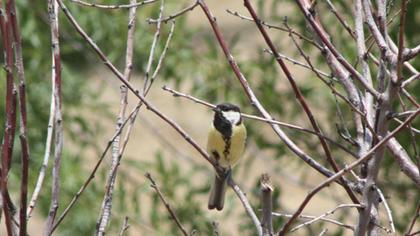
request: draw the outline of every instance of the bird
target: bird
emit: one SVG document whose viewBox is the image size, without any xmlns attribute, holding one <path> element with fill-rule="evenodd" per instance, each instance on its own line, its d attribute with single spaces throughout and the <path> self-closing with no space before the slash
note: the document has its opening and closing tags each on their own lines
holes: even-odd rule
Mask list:
<svg viewBox="0 0 420 236">
<path fill-rule="evenodd" d="M 207 150 L 211 158 L 216 164 L 216 165 L 227 171 L 223 174 L 215 172 L 214 182 L 212 186 L 208 203 L 208 207 L 210 210 L 215 209 L 221 211 L 224 205 L 224 201 L 227 184 L 226 180 L 230 176 L 232 167 L 234 166 L 244 153 L 247 134 L 246 128 L 242 119 L 239 107 L 230 103 L 220 103 L 213 109 L 214 113 L 214 116 L 211 128 L 208 135 L 207 146 Z"/>
</svg>

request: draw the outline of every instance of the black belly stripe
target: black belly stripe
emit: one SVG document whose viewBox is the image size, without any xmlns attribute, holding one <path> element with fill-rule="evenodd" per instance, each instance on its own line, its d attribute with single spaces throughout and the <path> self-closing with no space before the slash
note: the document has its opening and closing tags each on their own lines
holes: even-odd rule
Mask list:
<svg viewBox="0 0 420 236">
<path fill-rule="evenodd" d="M 223 153 L 226 159 L 227 159 L 228 155 L 230 154 L 231 140 L 230 138 L 223 138 L 225 143 L 225 147 Z"/>
</svg>

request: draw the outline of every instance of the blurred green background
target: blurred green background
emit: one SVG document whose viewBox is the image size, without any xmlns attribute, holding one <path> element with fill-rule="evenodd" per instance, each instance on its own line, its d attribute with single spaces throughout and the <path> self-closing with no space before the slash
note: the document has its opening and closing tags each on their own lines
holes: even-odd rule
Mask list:
<svg viewBox="0 0 420 236">
<path fill-rule="evenodd" d="M 210 167 L 167 126 L 146 111 L 142 110 L 119 171 L 115 190 L 111 223 L 108 229 L 110 235 L 117 234 L 125 217 L 129 217 L 130 228 L 126 235 L 180 235 L 163 206 L 143 176 L 146 171 L 151 173 L 188 231 L 196 230 L 198 235 L 212 235 L 214 230 L 213 222 L 218 222 L 221 235 L 256 235 L 253 226 L 233 192 L 228 191 L 226 207 L 222 213 L 209 212 L 206 207 L 212 172 Z M 119 101 L 119 82 L 106 68 L 60 12 L 60 46 L 63 63 L 63 107 L 65 139 L 61 176 L 62 177 L 59 214 L 85 180 L 113 132 Z M 172 117 L 203 145 L 212 115 L 208 109 L 185 100 L 172 97 L 160 88 L 164 83 L 212 103 L 227 101 L 239 104 L 245 113 L 255 113 L 230 68 L 201 10 L 197 8 L 176 20 L 175 32 L 162 68 L 149 97 L 164 113 Z M 245 21 L 224 12 L 229 9 L 248 15 L 241 1 L 208 1 L 229 43 L 230 47 L 242 71 L 265 108 L 279 120 L 310 127 L 287 82 L 272 57 L 262 51 L 266 47 L 252 22 Z M 296 159 L 266 125 L 255 121 L 246 121 L 249 134 L 247 153 L 234 172 L 235 179 L 240 183 L 259 215 L 259 175 L 267 171 L 272 177 L 275 188 L 273 210 L 292 213 L 308 191 L 324 178 Z M 46 3 L 17 0 L 17 12 L 21 29 L 27 86 L 28 120 L 31 159 L 30 166 L 30 193 L 32 193 L 43 156 L 49 112 L 51 81 L 50 35 Z M 83 28 L 121 71 L 124 66 L 128 9 L 106 10 L 80 6 L 65 0 L 71 12 Z M 420 193 L 413 183 L 403 176 L 393 158 L 387 155 L 383 162 L 379 184 L 389 201 L 398 232 L 403 232 L 420 197 Z M 106 175 L 110 162 L 110 155 L 92 183 L 58 229 L 58 235 L 93 235 L 101 204 Z M 335 99 L 331 92 L 315 76 L 304 69 L 287 63 L 326 134 L 342 143 L 336 128 L 344 125 L 338 120 Z M 158 18 L 159 2 L 139 8 L 136 28 L 133 84 L 142 89 L 145 68 L 156 26 L 146 22 L 146 18 Z M 301 14 L 292 1 L 259 1 L 253 1 L 262 19 L 280 26 L 286 16 L 291 27 L 311 38 Z M 355 65 L 356 59 L 355 44 L 337 22 L 324 2 L 318 2 L 317 9 L 323 13 L 321 17 L 333 37 L 332 42 Z M 50 203 L 51 161 L 46 182 L 33 218 L 29 222 L 29 234 L 36 235 L 41 234 Z M 332 186 L 315 200 L 319 204 L 308 210 L 314 216 L 349 201 L 338 186 Z M 420 1 L 410 1 L 406 29 L 407 45 L 414 46 L 420 42 L 420 36 L 416 22 L 420 22 Z M 317 138 L 291 130 L 286 130 L 287 134 L 309 154 L 325 165 Z M 280 52 L 304 61 L 285 32 L 268 30 Z M 320 222 L 300 230 L 300 235 L 314 235 L 327 226 L 329 235 L 348 235 L 350 231 Z M 12 170 L 9 180 L 14 199 L 18 199 L 19 184 L 19 145 L 15 145 Z M 329 72 L 320 53 L 303 41 L 299 41 L 308 54 L 312 56 L 317 67 Z M 164 12 L 166 16 L 192 3 L 194 1 L 166 1 Z M 336 6 L 353 27 L 351 3 L 346 1 L 335 1 Z M 355 135 L 350 108 L 340 100 L 338 104 L 344 114 L 350 134 Z M 336 212 L 335 218 L 351 224 L 355 222 L 356 210 Z M 412 157 L 414 153 L 408 132 L 399 133 L 398 138 Z M 156 55 L 160 55 L 171 25 L 162 23 L 162 32 Z M 353 160 L 331 144 L 334 156 L 341 165 Z M 407 88 L 418 100 L 420 87 L 416 81 Z M 392 38 L 396 41 L 398 19 L 388 28 Z M 390 1 L 389 16 L 393 15 L 400 5 L 400 1 Z M 5 83 L 0 83 L 0 96 L 5 97 Z M 275 219 L 275 228 L 280 227 L 285 218 Z M 413 67 L 419 68 L 420 60 L 412 60 Z M 137 103 L 136 98 L 130 97 L 130 107 Z M 4 129 L 4 114 L 0 118 L 1 129 Z M 120 4 L 124 2 L 107 1 L 102 4 Z M 412 126 L 419 127 L 420 122 L 418 118 Z M 0 103 L 0 112 L 4 112 L 4 103 Z M 377 69 L 372 63 L 371 70 L 376 74 Z M 401 107 L 396 105 L 395 109 L 401 112 Z M 342 92 L 339 83 L 334 84 Z M 377 54 L 377 47 L 371 50 Z M 0 76 L 5 78 L 3 69 Z M 387 226 L 384 219 L 381 224 Z"/>
</svg>

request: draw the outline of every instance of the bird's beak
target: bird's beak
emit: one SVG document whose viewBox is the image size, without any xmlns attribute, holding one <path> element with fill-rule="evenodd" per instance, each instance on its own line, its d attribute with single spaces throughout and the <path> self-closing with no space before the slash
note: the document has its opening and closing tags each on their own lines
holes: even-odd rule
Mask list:
<svg viewBox="0 0 420 236">
<path fill-rule="evenodd" d="M 215 107 L 212 109 L 215 113 L 220 112 L 220 109 L 216 107 Z"/>
</svg>

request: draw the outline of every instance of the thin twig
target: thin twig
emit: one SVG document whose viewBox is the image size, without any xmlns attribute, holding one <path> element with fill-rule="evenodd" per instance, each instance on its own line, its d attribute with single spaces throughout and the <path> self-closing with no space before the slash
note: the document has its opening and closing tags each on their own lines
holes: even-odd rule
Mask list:
<svg viewBox="0 0 420 236">
<path fill-rule="evenodd" d="M 416 210 L 414 212 L 413 217 L 409 225 L 408 226 L 407 230 L 405 234 L 405 236 L 412 235 L 411 232 L 412 231 L 415 224 L 417 220 L 420 216 L 420 200 L 417 205 Z"/>
<path fill-rule="evenodd" d="M 354 231 L 354 226 L 346 224 L 343 223 L 333 219 L 327 218 L 321 218 L 319 220 L 337 225 L 344 228 Z M 273 212 L 272 214 L 273 216 L 284 217 L 290 218 L 293 217 L 293 214 L 287 214 L 283 213 Z M 317 216 L 305 215 L 299 215 L 298 218 L 305 219 L 313 219 L 317 218 Z"/>
<path fill-rule="evenodd" d="M 312 67 L 304 63 L 294 59 L 290 57 L 285 55 L 278 52 L 277 55 L 277 56 L 290 62 L 294 64 L 295 65 L 302 66 L 300 67 L 305 68 L 309 70 L 314 71 L 314 70 L 318 73 L 324 77 L 330 78 L 334 77 L 332 75 L 320 70 L 315 68 L 310 68 Z M 272 51 L 268 49 L 263 49 L 263 51 L 268 53 L 272 55 L 273 55 Z"/>
<path fill-rule="evenodd" d="M 313 219 L 305 222 L 295 227 L 290 230 L 292 232 L 296 231 L 301 228 L 305 226 L 307 226 L 321 219 L 326 217 L 326 216 L 334 214 L 336 210 L 338 210 L 344 208 L 362 208 L 363 206 L 359 204 L 341 204 L 339 205 L 333 209 L 324 213 Z"/>
<path fill-rule="evenodd" d="M 150 24 L 157 24 L 161 22 L 166 23 L 184 14 L 189 11 L 192 11 L 197 5 L 198 7 L 198 1 L 196 1 L 193 4 L 179 11 L 168 16 L 168 17 L 156 19 L 152 19 L 150 18 L 145 21 Z"/>
<path fill-rule="evenodd" d="M 261 236 L 263 235 L 263 233 L 260 221 L 259 220 L 246 197 L 246 196 L 241 190 L 239 187 L 231 177 L 228 177 L 227 181 L 228 185 L 232 188 L 237 195 L 239 199 L 244 207 L 246 211 L 246 212 L 251 219 L 253 223 L 257 230 L 258 235 Z"/>
<path fill-rule="evenodd" d="M 161 21 L 158 21 L 152 43 L 150 50 L 149 56 L 146 68 L 144 75 L 144 79 L 143 96 L 147 91 L 147 89 L 152 82 L 151 80 L 149 83 L 149 77 L 151 69 L 154 59 L 154 55 L 157 43 L 160 37 L 161 31 Z M 161 0 L 161 2 L 158 19 L 162 19 L 163 15 L 164 5 L 164 0 Z"/>
<path fill-rule="evenodd" d="M 379 196 L 380 196 L 381 200 L 384 205 L 387 215 L 388 219 L 388 223 L 389 223 L 391 229 L 391 233 L 395 234 L 395 228 L 393 219 L 391 210 L 385 198 L 385 197 L 382 192 L 379 188 L 376 188 L 377 191 Z"/>
<path fill-rule="evenodd" d="M 150 186 L 155 190 L 163 204 L 164 204 L 170 216 L 175 222 L 177 226 L 180 230 L 184 236 L 188 236 L 188 234 L 184 227 L 182 225 L 180 221 L 176 215 L 174 211 L 163 195 L 156 183 L 152 177 L 150 173 L 146 173 L 145 175 L 146 179 L 147 177 L 151 183 L 151 185 Z"/>
<path fill-rule="evenodd" d="M 404 55 L 403 51 L 404 47 L 404 39 L 405 29 L 405 25 L 407 10 L 407 0 L 402 0 L 401 5 L 401 10 L 399 28 L 398 47 L 397 66 L 397 77 L 398 81 L 402 81 L 402 70 L 404 59 Z"/>
<path fill-rule="evenodd" d="M 119 236 L 123 236 L 130 226 L 128 223 L 129 218 L 126 216 L 120 230 L 119 235 Z"/>
<path fill-rule="evenodd" d="M 52 138 L 54 125 L 55 105 L 54 96 L 54 92 L 55 88 L 54 81 L 52 81 L 51 91 L 50 109 L 49 120 L 47 130 L 47 135 L 45 143 L 45 148 L 43 161 L 40 169 L 35 187 L 29 204 L 27 210 L 27 217 L 30 218 L 35 207 L 41 190 L 44 182 L 44 179 L 46 174 L 48 163 L 51 151 Z"/>
<path fill-rule="evenodd" d="M 328 231 L 327 227 L 326 229 L 323 229 L 318 236 L 322 236 L 328 232 Z"/>
<path fill-rule="evenodd" d="M 99 218 L 97 226 L 97 235 L 101 235 L 105 234 L 105 229 L 108 224 L 111 215 L 112 205 L 112 197 L 117 173 L 117 169 L 120 163 L 120 157 L 123 155 L 120 155 L 120 134 L 115 139 L 113 143 L 112 152 L 112 160 L 107 179 L 105 195 L 103 200 Z M 128 81 L 130 80 L 133 66 L 134 36 L 136 25 L 136 14 L 137 6 L 129 9 L 128 26 L 127 38 L 126 55 L 126 61 L 124 71 L 124 79 Z M 120 110 L 118 116 L 117 115 L 116 128 L 114 129 L 118 130 L 125 119 L 127 103 L 127 88 L 122 84 L 120 87 Z M 130 0 L 130 4 L 134 4 L 136 0 Z"/>
<path fill-rule="evenodd" d="M 106 5 L 102 4 L 90 3 L 79 0 L 69 0 L 72 2 L 83 6 L 99 8 L 104 9 L 115 10 L 113 9 L 132 8 L 136 8 L 145 5 L 153 3 L 157 1 L 158 0 L 147 0 L 140 2 L 134 2 L 129 4 L 113 5 Z"/>
<path fill-rule="evenodd" d="M 298 38 L 303 40 L 311 44 L 321 50 L 320 46 L 313 40 L 305 36 L 294 30 L 293 29 L 291 33 L 297 36 Z M 268 23 L 263 20 L 260 20 L 260 23 L 269 29 L 276 29 L 285 32 L 289 32 L 287 29 L 280 26 L 278 26 Z M 226 12 L 241 19 L 253 22 L 255 21 L 251 18 L 240 14 L 236 11 L 232 11 L 228 9 L 227 8 Z"/>
</svg>

